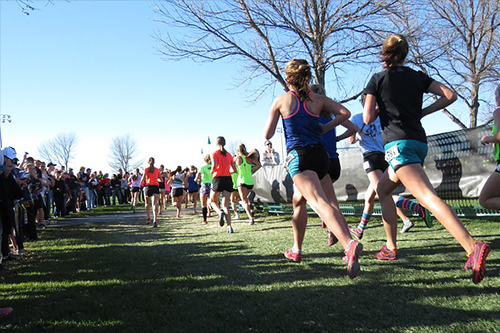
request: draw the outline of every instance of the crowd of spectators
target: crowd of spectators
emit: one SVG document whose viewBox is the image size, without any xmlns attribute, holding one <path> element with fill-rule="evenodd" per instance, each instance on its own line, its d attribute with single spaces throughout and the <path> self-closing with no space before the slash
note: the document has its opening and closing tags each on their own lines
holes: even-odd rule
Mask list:
<svg viewBox="0 0 500 333">
<path fill-rule="evenodd" d="M 32 158 L 26 153 L 21 162 L 14 148 L 6 147 L 1 150 L 0 163 L 0 233 L 2 237 L 0 262 L 12 260 L 17 256 L 25 253 L 24 241 L 38 241 L 37 228 L 56 223 L 51 217 L 64 217 L 69 214 L 92 209 L 98 206 L 105 206 L 129 203 L 131 198 L 130 185 L 132 178 L 128 173 L 121 170 L 111 176 L 107 173 L 93 171 L 89 168 L 81 167 L 76 174 L 71 167 L 67 170 L 63 165 L 59 167 L 51 162 L 47 163 Z"/>
<path fill-rule="evenodd" d="M 37 229 L 57 222 L 51 217 L 64 217 L 69 214 L 92 209 L 96 207 L 132 203 L 132 192 L 140 183 L 142 176 L 139 169 L 130 174 L 119 169 L 117 173 L 110 175 L 101 171 L 94 171 L 90 168 L 82 167 L 75 173 L 73 169 L 57 165 L 51 162 L 46 163 L 31 157 L 26 153 L 20 162 L 14 148 L 8 146 L 1 151 L 3 155 L 0 179 L 0 208 L 3 228 L 1 232 L 2 236 L 1 253 L 5 262 L 25 253 L 24 242 L 38 240 Z M 165 209 L 169 198 L 170 188 L 169 183 L 173 173 L 161 166 L 163 183 L 163 188 L 161 204 Z M 136 200 L 144 201 L 143 192 L 137 191 Z M 186 178 L 191 175 L 191 170 L 187 168 L 182 171 Z"/>
</svg>

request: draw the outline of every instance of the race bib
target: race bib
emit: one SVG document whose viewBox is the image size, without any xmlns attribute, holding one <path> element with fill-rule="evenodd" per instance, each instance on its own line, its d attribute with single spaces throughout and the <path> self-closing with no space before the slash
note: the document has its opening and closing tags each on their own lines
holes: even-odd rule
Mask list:
<svg viewBox="0 0 500 333">
<path fill-rule="evenodd" d="M 401 154 L 400 153 L 397 145 L 395 145 L 385 151 L 385 160 L 388 162 L 397 157 Z"/>
<path fill-rule="evenodd" d="M 290 162 L 296 158 L 296 156 L 290 153 L 290 154 L 287 155 L 285 161 L 285 166 L 284 164 L 285 169 L 288 169 L 288 166 Z"/>
</svg>

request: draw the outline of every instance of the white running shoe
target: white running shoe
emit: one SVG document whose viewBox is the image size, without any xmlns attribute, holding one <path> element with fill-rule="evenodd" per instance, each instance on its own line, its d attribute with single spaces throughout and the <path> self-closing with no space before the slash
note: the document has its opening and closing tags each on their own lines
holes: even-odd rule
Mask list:
<svg viewBox="0 0 500 333">
<path fill-rule="evenodd" d="M 414 225 L 414 223 L 410 220 L 408 219 L 403 222 L 403 227 L 401 229 L 400 233 L 405 233 L 409 231 Z"/>
</svg>

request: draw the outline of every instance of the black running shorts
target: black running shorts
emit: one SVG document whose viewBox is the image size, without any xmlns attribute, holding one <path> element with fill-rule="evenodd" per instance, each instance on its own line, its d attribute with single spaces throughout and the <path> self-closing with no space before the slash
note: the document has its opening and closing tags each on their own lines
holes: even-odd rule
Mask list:
<svg viewBox="0 0 500 333">
<path fill-rule="evenodd" d="M 147 197 L 151 197 L 155 195 L 159 195 L 159 186 L 156 186 L 152 185 L 154 186 L 148 186 L 144 187 L 144 195 Z"/>
<path fill-rule="evenodd" d="M 341 167 L 339 158 L 337 157 L 338 158 L 333 158 L 329 160 L 329 167 L 328 174 L 329 174 L 331 179 L 333 182 L 339 179 L 341 171 Z"/>
<path fill-rule="evenodd" d="M 286 158 L 285 165 L 292 179 L 296 175 L 304 171 L 309 170 L 316 172 L 320 180 L 328 173 L 329 167 L 329 158 L 327 152 L 322 144 L 316 144 L 314 145 L 310 145 L 303 147 L 296 147 L 289 150 Z"/>
<path fill-rule="evenodd" d="M 214 177 L 212 183 L 212 190 L 215 192 L 222 192 L 224 191 L 233 192 L 233 184 L 231 176 L 225 176 L 221 177 Z"/>
<path fill-rule="evenodd" d="M 380 152 L 376 151 L 378 152 L 368 152 L 363 154 L 363 167 L 366 173 L 369 173 L 376 170 L 380 170 L 383 172 L 387 169 L 389 165 L 385 159 L 385 154 L 384 152 Z"/>
<path fill-rule="evenodd" d="M 172 192 L 172 197 L 179 197 L 183 196 L 184 192 L 184 189 L 182 188 L 173 188 L 171 194 Z"/>
</svg>

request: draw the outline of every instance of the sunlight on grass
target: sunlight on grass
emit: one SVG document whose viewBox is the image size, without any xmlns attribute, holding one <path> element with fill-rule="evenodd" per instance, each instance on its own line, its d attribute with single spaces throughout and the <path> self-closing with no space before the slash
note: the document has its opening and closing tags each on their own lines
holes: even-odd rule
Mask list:
<svg viewBox="0 0 500 333">
<path fill-rule="evenodd" d="M 346 278 L 346 264 L 342 260 L 343 248 L 339 245 L 326 247 L 327 234 L 317 217 L 310 217 L 305 239 L 303 263 L 292 263 L 282 253 L 292 245 L 293 239 L 289 216 L 259 216 L 255 225 L 249 226 L 240 220 L 232 222 L 236 232 L 229 236 L 213 217 L 207 226 L 200 226 L 199 216 L 188 214 L 182 220 L 176 219 L 170 213 L 161 217 L 157 230 L 144 225 L 142 214 L 137 220 L 46 228 L 40 231 L 41 241 L 25 244 L 30 252 L 20 260 L 10 263 L 8 274 L 0 275 L 0 294 L 2 305 L 15 307 L 15 313 L 0 321 L 0 330 L 16 333 L 60 332 L 107 333 L 215 332 L 222 333 L 245 332 L 365 332 L 466 333 L 495 331 L 500 325 L 500 303 L 499 256 L 495 250 L 499 244 L 498 223 L 474 220 L 465 221 L 481 238 L 491 242 L 493 249 L 489 257 L 487 278 L 479 285 L 472 285 L 469 272 L 464 272 L 465 256 L 463 250 L 442 227 L 429 229 L 418 223 L 409 234 L 399 235 L 400 259 L 394 262 L 381 262 L 373 258 L 384 242 L 385 234 L 378 218 L 374 218 L 363 239 L 364 253 L 360 256 L 361 275 L 353 280 Z M 350 223 L 357 224 L 358 218 L 348 218 Z"/>
<path fill-rule="evenodd" d="M 21 272 L 16 275 L 21 276 L 28 276 L 26 277 L 33 276 L 44 276 L 49 274 L 51 273 L 45 272 L 38 272 L 33 271 L 29 272 Z"/>
<path fill-rule="evenodd" d="M 11 329 L 25 328 L 29 329 L 42 328 L 45 330 L 48 330 L 60 328 L 66 329 L 73 328 L 95 328 L 112 327 L 124 324 L 120 321 L 91 321 L 87 320 L 83 321 L 65 320 L 54 320 L 52 321 L 39 321 L 33 322 L 28 325 L 11 325 Z"/>
</svg>

